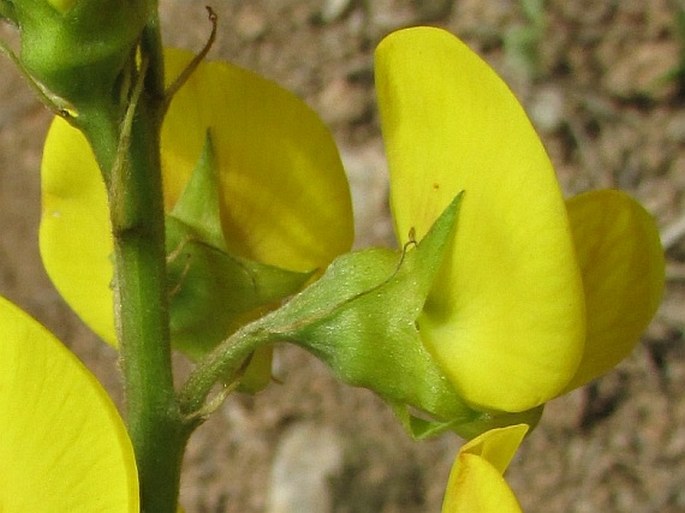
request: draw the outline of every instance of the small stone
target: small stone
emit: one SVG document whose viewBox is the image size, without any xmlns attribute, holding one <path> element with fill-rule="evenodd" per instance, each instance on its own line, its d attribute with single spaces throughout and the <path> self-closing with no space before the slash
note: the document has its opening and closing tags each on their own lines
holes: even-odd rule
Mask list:
<svg viewBox="0 0 685 513">
<path fill-rule="evenodd" d="M 332 23 L 338 19 L 347 11 L 351 4 L 351 0 L 325 0 L 321 9 L 321 20 L 325 23 Z"/>
<path fill-rule="evenodd" d="M 342 76 L 331 81 L 321 93 L 318 99 L 318 110 L 321 114 L 325 122 L 332 125 L 354 121 L 362 117 L 365 113 L 367 109 L 367 101 L 365 91 L 361 86 L 351 83 Z"/>
<path fill-rule="evenodd" d="M 550 133 L 554 132 L 560 128 L 564 122 L 565 106 L 565 99 L 561 91 L 558 88 L 548 87 L 542 89 L 534 96 L 528 110 L 535 127 L 542 133 Z"/>
<path fill-rule="evenodd" d="M 329 482 L 342 471 L 343 459 L 343 445 L 339 436 L 330 429 L 307 422 L 303 422 L 292 426 L 283 436 L 277 448 L 272 468 L 269 499 L 267 513 L 328 513 L 332 511 L 333 503 Z"/>
<path fill-rule="evenodd" d="M 267 21 L 264 13 L 257 8 L 251 5 L 248 5 L 240 11 L 237 16 L 235 26 L 238 33 L 241 38 L 247 41 L 255 41 L 265 34 L 267 27 Z"/>
</svg>

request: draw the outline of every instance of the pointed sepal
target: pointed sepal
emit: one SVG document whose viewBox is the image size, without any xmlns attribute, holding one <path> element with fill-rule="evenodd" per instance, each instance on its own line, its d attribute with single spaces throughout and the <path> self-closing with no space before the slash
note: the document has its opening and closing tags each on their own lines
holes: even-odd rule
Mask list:
<svg viewBox="0 0 685 513">
<path fill-rule="evenodd" d="M 346 254 L 335 260 L 320 279 L 280 309 L 263 320 L 263 327 L 284 339 L 302 346 L 324 361 L 340 379 L 348 384 L 372 389 L 399 411 L 409 406 L 441 421 L 469 422 L 477 415 L 458 398 L 450 383 L 423 344 L 417 322 L 454 230 L 461 196 L 457 196 L 438 219 L 427 235 L 419 242 L 408 242 L 400 252 L 383 249 L 370 249 Z"/>
<path fill-rule="evenodd" d="M 212 140 L 208 132 L 203 151 L 183 193 L 166 220 L 167 267 L 170 295 L 171 328 L 173 344 L 194 359 L 201 357 L 241 326 L 300 289 L 311 278 L 311 273 L 289 271 L 230 254 L 225 241 L 221 223 L 219 175 L 216 173 Z"/>
</svg>

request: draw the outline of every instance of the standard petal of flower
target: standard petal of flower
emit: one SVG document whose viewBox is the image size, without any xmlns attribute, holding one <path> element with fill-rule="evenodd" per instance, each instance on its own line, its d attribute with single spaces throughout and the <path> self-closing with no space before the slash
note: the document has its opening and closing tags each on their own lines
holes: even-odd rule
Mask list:
<svg viewBox="0 0 685 513">
<path fill-rule="evenodd" d="M 584 335 L 584 307 L 580 275 L 575 258 L 565 208 L 551 165 L 540 141 L 515 97 L 488 65 L 452 35 L 438 29 L 422 27 L 395 32 L 379 45 L 376 56 L 376 77 L 381 117 L 391 174 L 391 201 L 398 237 L 405 242 L 412 227 L 420 239 L 455 193 L 465 191 L 453 247 L 420 320 L 422 337 L 460 393 L 467 400 L 480 407 L 519 411 L 534 407 L 557 395 L 573 375 L 582 354 Z"/>
<path fill-rule="evenodd" d="M 442 509 L 442 513 L 519 513 L 521 509 L 513 493 L 502 476 L 519 446 L 529 427 L 524 424 L 490 430 L 467 443 L 462 447 L 451 471 Z"/>
<path fill-rule="evenodd" d="M 115 344 L 115 338 L 111 284 L 113 275 L 111 256 L 113 251 L 106 192 L 95 158 L 84 136 L 59 117 L 52 123 L 45 142 L 41 174 L 42 202 L 42 215 L 39 238 L 41 256 L 48 275 L 61 295 L 95 333 L 110 344 Z"/>
<path fill-rule="evenodd" d="M 655 221 L 647 211 L 627 194 L 612 189 L 585 193 L 570 199 L 567 203 L 576 249 L 582 273 L 587 305 L 587 339 L 583 358 L 575 376 L 566 389 L 570 390 L 582 385 L 608 371 L 631 352 L 659 306 L 664 288 L 664 255 Z"/>
<path fill-rule="evenodd" d="M 315 113 L 293 95 L 260 76 L 226 63 L 208 62 L 201 65 L 175 97 L 165 121 L 162 137 L 162 156 L 165 169 L 165 201 L 171 207 L 182 191 L 202 150 L 207 129 L 211 130 L 224 198 L 222 218 L 229 249 L 244 257 L 296 271 L 307 271 L 327 265 L 335 256 L 350 249 L 353 236 L 351 202 L 346 178 L 332 137 Z M 176 51 L 167 53 L 167 74 L 174 77 L 192 57 L 190 53 Z"/>
<path fill-rule="evenodd" d="M 50 512 L 90 513 L 95 511 L 103 513 L 139 513 L 137 474 L 133 451 L 124 426 L 115 407 L 94 376 L 58 341 L 39 324 L 5 299 L 0 298 L 0 409 L 3 413 L 3 425 L 0 440 L 0 509 L 3 513 Z"/>
</svg>

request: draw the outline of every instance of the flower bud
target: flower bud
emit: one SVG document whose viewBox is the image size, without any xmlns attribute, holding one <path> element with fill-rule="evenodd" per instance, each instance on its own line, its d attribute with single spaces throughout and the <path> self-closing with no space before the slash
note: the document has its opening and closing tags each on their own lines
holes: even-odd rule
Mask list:
<svg viewBox="0 0 685 513">
<path fill-rule="evenodd" d="M 19 0 L 14 3 L 13 13 L 21 32 L 21 61 L 28 72 L 48 93 L 64 100 L 77 107 L 95 101 L 111 101 L 117 81 L 127 62 L 133 58 L 133 49 L 150 17 L 151 8 L 147 0 Z"/>
</svg>

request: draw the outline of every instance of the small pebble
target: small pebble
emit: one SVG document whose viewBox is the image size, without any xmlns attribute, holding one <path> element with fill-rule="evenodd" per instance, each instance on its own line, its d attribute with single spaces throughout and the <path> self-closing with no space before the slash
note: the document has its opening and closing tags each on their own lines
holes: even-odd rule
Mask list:
<svg viewBox="0 0 685 513">
<path fill-rule="evenodd" d="M 321 9 L 321 20 L 325 23 L 332 23 L 338 19 L 347 11 L 351 4 L 351 0 L 325 0 Z"/>
<path fill-rule="evenodd" d="M 329 82 L 321 93 L 318 99 L 318 110 L 327 124 L 333 125 L 342 123 L 355 121 L 363 116 L 367 109 L 366 92 L 361 86 L 353 84 L 343 77 L 338 77 Z"/>
<path fill-rule="evenodd" d="M 241 38 L 247 41 L 255 41 L 265 34 L 267 29 L 267 20 L 264 12 L 255 7 L 248 5 L 238 13 L 235 25 L 237 31 Z"/>
<path fill-rule="evenodd" d="M 534 124 L 539 131 L 543 133 L 550 133 L 554 132 L 560 128 L 564 121 L 565 107 L 565 100 L 563 95 L 560 90 L 556 88 L 549 87 L 541 89 L 534 97 L 529 107 L 528 111 Z"/>
<path fill-rule="evenodd" d="M 339 436 L 330 429 L 307 421 L 291 426 L 284 434 L 277 448 L 272 468 L 269 499 L 267 513 L 327 513 L 332 511 L 333 503 L 330 487 L 331 479 L 342 472 L 343 458 L 343 444 Z"/>
</svg>

